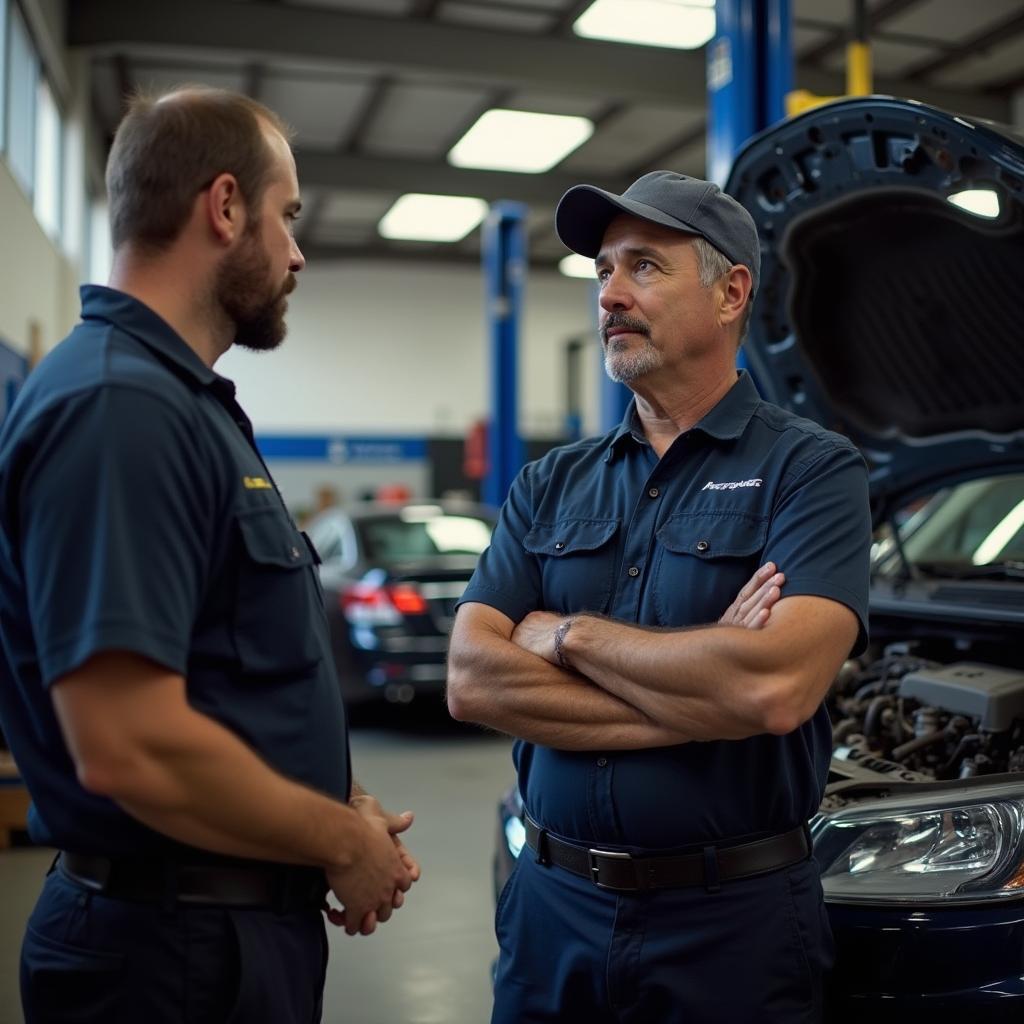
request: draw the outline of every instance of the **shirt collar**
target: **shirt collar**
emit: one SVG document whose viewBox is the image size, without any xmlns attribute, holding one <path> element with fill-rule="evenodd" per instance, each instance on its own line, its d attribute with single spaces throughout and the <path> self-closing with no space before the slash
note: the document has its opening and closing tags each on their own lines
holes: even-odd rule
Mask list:
<svg viewBox="0 0 1024 1024">
<path fill-rule="evenodd" d="M 746 370 L 739 370 L 736 383 L 705 416 L 692 428 L 720 440 L 736 439 L 742 434 L 761 400 L 752 379 Z M 619 426 L 609 442 L 609 449 L 605 457 L 607 463 L 624 447 L 626 437 L 640 444 L 647 444 L 639 418 L 634 397 L 629 404 Z"/>
<path fill-rule="evenodd" d="M 121 291 L 98 285 L 85 285 L 80 288 L 83 320 L 104 320 L 129 334 L 203 386 L 216 385 L 234 394 L 234 386 L 232 382 L 213 371 L 165 320 L 139 300 Z"/>
</svg>

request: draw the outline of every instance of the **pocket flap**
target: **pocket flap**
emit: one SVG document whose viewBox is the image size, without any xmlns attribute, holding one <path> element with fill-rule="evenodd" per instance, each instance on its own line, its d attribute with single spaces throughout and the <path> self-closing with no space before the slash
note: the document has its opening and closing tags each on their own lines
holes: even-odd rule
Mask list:
<svg viewBox="0 0 1024 1024">
<path fill-rule="evenodd" d="M 258 564 L 280 568 L 297 568 L 313 564 L 313 555 L 302 537 L 292 525 L 283 509 L 268 505 L 252 509 L 245 509 L 237 512 L 237 522 L 249 557 Z"/>
<path fill-rule="evenodd" d="M 763 549 L 767 535 L 768 519 L 743 513 L 679 513 L 671 517 L 657 532 L 658 541 L 668 550 L 678 554 L 689 554 L 702 558 L 749 556 Z"/>
<path fill-rule="evenodd" d="M 524 539 L 523 543 L 526 550 L 532 553 L 559 557 L 576 552 L 598 549 L 611 539 L 618 527 L 618 519 L 605 520 L 587 519 L 565 519 L 556 524 L 534 524 Z"/>
</svg>

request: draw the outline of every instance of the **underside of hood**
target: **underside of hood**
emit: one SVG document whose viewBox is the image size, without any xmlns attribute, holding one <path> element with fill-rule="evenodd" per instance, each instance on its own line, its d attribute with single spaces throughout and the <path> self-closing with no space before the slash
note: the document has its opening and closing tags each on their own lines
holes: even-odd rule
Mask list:
<svg viewBox="0 0 1024 1024">
<path fill-rule="evenodd" d="M 1008 129 L 952 115 L 911 101 L 870 96 L 826 105 L 760 134 L 738 155 L 726 187 L 754 216 L 762 246 L 761 286 L 744 351 L 764 397 L 850 436 L 863 450 L 871 466 L 873 495 L 879 508 L 957 476 L 1022 467 L 1024 456 L 1024 143 Z M 961 208 L 961 201 L 988 215 Z"/>
</svg>

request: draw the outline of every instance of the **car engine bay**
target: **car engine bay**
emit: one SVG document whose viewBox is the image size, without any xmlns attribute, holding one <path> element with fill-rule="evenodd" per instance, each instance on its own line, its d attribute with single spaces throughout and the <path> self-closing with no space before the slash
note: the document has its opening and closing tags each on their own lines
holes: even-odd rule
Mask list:
<svg viewBox="0 0 1024 1024">
<path fill-rule="evenodd" d="M 888 787 L 894 783 L 929 783 L 1024 771 L 1024 672 L 980 661 L 936 661 L 922 655 L 923 644 L 894 643 L 887 646 L 879 658 L 846 662 L 832 685 L 827 702 L 833 725 L 834 754 L 823 811 L 847 805 L 846 791 Z"/>
</svg>

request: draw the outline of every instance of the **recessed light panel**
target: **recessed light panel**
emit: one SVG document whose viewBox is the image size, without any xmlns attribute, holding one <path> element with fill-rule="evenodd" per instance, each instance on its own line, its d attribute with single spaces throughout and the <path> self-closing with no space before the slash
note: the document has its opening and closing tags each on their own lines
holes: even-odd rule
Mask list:
<svg viewBox="0 0 1024 1024">
<path fill-rule="evenodd" d="M 542 173 L 551 169 L 590 137 L 594 129 L 593 123 L 585 117 L 539 113 L 495 108 L 484 113 L 448 154 L 449 163 L 461 167 L 529 173 Z"/>
<path fill-rule="evenodd" d="M 378 229 L 383 238 L 444 242 L 454 242 L 462 239 L 481 223 L 488 211 L 488 204 L 481 198 L 410 193 L 401 196 L 379 222 Z"/>
<path fill-rule="evenodd" d="M 574 32 L 583 37 L 634 44 L 684 49 L 696 49 L 706 44 L 715 34 L 714 0 L 596 0 L 573 24 Z"/>
</svg>

